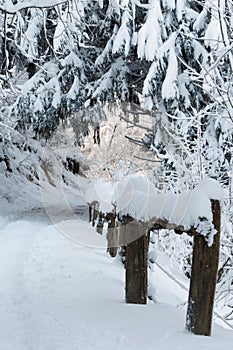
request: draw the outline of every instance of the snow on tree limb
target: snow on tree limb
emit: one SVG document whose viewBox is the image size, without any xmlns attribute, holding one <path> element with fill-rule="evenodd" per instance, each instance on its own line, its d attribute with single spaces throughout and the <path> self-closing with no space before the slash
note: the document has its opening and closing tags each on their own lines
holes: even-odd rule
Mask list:
<svg viewBox="0 0 233 350">
<path fill-rule="evenodd" d="M 40 0 L 39 2 L 34 0 L 35 1 L 27 1 L 21 2 L 17 4 L 13 4 L 11 0 L 2 0 L 0 3 L 0 11 L 10 14 L 15 14 L 20 11 L 24 9 L 33 8 L 49 8 L 63 4 L 68 2 L 70 0 Z"/>
<path fill-rule="evenodd" d="M 148 10 L 146 22 L 142 26 L 138 33 L 138 37 L 137 48 L 138 57 L 141 59 L 145 57 L 147 60 L 152 61 L 155 57 L 158 48 L 160 43 L 160 32 L 161 30 L 159 22 L 163 21 L 163 17 L 160 6 L 159 7 L 159 2 L 155 0 L 150 0 L 150 7 Z"/>
</svg>

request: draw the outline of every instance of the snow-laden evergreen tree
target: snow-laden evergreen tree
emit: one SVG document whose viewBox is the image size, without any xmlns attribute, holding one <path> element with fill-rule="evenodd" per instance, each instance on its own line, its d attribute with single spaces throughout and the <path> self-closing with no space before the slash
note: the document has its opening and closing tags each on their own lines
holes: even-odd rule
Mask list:
<svg viewBox="0 0 233 350">
<path fill-rule="evenodd" d="M 97 129 L 99 120 L 104 117 L 101 106 L 106 103 L 110 105 L 116 102 L 141 104 L 153 118 L 153 132 L 145 136 L 144 141 L 145 145 L 156 153 L 161 160 L 161 167 L 155 170 L 155 176 L 160 177 L 168 189 L 174 188 L 174 182 L 183 188 L 189 187 L 206 175 L 215 177 L 228 186 L 232 177 L 232 63 L 232 3 L 227 0 L 196 1 L 152 0 L 140 2 L 135 0 L 101 1 L 87 0 L 83 1 L 73 0 L 49 2 L 45 0 L 39 4 L 33 3 L 33 7 L 23 0 L 15 4 L 3 0 L 0 6 L 2 33 L 2 82 L 4 89 L 11 88 L 15 95 L 15 103 L 10 106 L 8 113 L 14 126 L 20 131 L 30 130 L 30 134 L 35 138 L 49 138 L 59 124 L 69 118 L 81 143 L 83 138 L 88 132 L 88 125 L 90 121 Z"/>
<path fill-rule="evenodd" d="M 48 138 L 60 122 L 70 118 L 80 138 L 88 132 L 88 122 L 97 127 L 99 119 L 103 118 L 101 105 L 105 103 L 111 104 L 118 101 L 129 103 L 143 104 L 154 120 L 154 132 L 145 139 L 145 144 L 154 150 L 162 161 L 162 167 L 165 179 L 170 174 L 175 182 L 185 179 L 189 186 L 207 174 L 216 177 L 225 183 L 229 183 L 231 167 L 231 130 L 232 122 L 231 83 L 232 55 L 231 51 L 232 37 L 232 6 L 230 1 L 224 0 L 200 1 L 150 0 L 141 2 L 133 0 L 103 1 L 85 0 L 87 1 L 70 0 L 54 6 L 49 6 L 49 2 L 45 1 L 40 5 L 24 8 L 24 0 L 10 8 L 5 0 L 0 7 L 4 24 L 8 28 L 3 39 L 8 41 L 18 56 L 12 55 L 7 45 L 3 45 L 7 59 L 6 73 L 13 72 L 14 76 L 24 71 L 28 78 L 17 86 L 19 93 L 11 112 L 14 117 L 18 130 L 32 128 L 35 136 Z"/>
</svg>

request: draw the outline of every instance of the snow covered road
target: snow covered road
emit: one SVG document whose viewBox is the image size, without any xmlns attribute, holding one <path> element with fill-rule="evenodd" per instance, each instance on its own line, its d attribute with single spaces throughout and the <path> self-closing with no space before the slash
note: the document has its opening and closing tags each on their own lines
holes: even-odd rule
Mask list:
<svg viewBox="0 0 233 350">
<path fill-rule="evenodd" d="M 105 350 L 170 349 L 175 350 L 200 348 L 215 350 L 223 348 L 227 350 L 232 348 L 233 332 L 225 330 L 218 326 L 214 326 L 213 337 L 199 337 L 187 334 L 183 331 L 184 327 L 185 310 L 178 309 L 173 305 L 169 305 L 169 292 L 172 300 L 179 300 L 179 296 L 174 296 L 174 288 L 160 272 L 156 284 L 159 302 L 145 306 L 125 305 L 124 300 L 124 270 L 120 262 L 116 259 L 112 259 L 106 254 L 104 249 L 87 247 L 77 244 L 63 236 L 56 227 L 45 222 L 22 220 L 8 222 L 1 218 L 0 226 L 0 350 Z M 89 224 L 77 219 L 76 225 L 82 236 L 85 229 L 91 231 Z M 65 225 L 63 221 L 63 230 Z"/>
</svg>

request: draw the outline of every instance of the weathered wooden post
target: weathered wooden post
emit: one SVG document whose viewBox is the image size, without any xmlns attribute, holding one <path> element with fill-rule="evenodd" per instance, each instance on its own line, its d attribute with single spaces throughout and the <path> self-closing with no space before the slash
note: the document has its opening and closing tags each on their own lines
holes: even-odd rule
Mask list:
<svg viewBox="0 0 233 350">
<path fill-rule="evenodd" d="M 125 287 L 126 293 L 126 303 L 143 304 L 147 304 L 147 269 L 148 251 L 148 247 L 147 226 L 134 220 L 129 217 L 124 218 L 125 231 L 127 235 L 126 239 L 128 242 L 126 248 L 126 283 Z"/>
<path fill-rule="evenodd" d="M 103 234 L 104 220 L 104 216 L 102 212 L 100 211 L 99 210 L 99 214 L 97 218 L 96 231 L 98 233 L 102 235 Z"/>
<path fill-rule="evenodd" d="M 93 210 L 92 213 L 92 225 L 94 228 L 95 224 L 96 220 L 97 220 L 99 211 L 98 208 L 98 201 L 97 203 L 96 201 L 92 203 Z"/>
<path fill-rule="evenodd" d="M 89 212 L 89 222 L 93 221 L 92 220 L 92 206 L 90 205 L 88 206 Z"/>
<path fill-rule="evenodd" d="M 216 283 L 216 279 L 218 268 L 220 237 L 220 223 L 221 213 L 219 200 L 211 200 L 211 205 L 213 216 L 213 225 L 217 232 L 214 237 L 213 245 L 209 247 L 202 235 L 198 234 L 194 236 L 194 242 L 192 264 L 192 268 L 190 285 L 188 305 L 186 323 L 186 329 L 194 334 L 210 336 L 211 332 L 212 318 Z"/>
<path fill-rule="evenodd" d="M 107 213 L 106 215 L 106 219 L 108 222 L 108 229 L 107 236 L 108 246 L 107 250 L 109 253 L 111 257 L 115 257 L 117 255 L 118 239 L 118 231 L 116 227 L 116 214 L 114 213 Z"/>
</svg>

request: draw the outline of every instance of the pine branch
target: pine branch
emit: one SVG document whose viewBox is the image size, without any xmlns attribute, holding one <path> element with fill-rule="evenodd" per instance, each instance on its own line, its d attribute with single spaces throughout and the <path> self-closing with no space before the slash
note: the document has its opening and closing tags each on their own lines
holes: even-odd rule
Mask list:
<svg viewBox="0 0 233 350">
<path fill-rule="evenodd" d="M 223 27 L 223 15 L 220 10 L 220 0 L 218 0 L 218 16 L 220 28 L 222 39 L 223 42 L 225 47 L 229 46 L 227 42 L 228 40 L 228 38 L 225 38 Z M 233 59 L 232 55 L 231 50 L 227 50 L 231 69 L 231 74 L 233 71 Z"/>
</svg>

